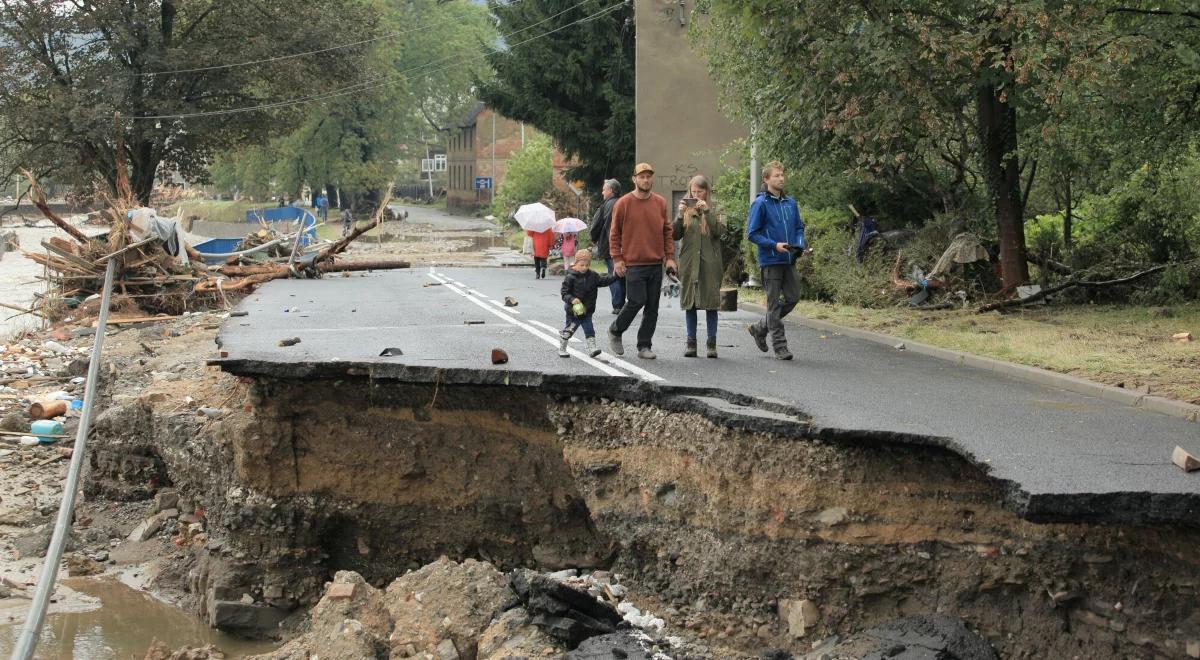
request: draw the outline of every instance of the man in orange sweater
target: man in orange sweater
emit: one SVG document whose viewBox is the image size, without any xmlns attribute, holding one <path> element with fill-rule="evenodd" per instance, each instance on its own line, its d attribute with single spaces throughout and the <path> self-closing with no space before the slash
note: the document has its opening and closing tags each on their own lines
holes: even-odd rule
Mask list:
<svg viewBox="0 0 1200 660">
<path fill-rule="evenodd" d="M 634 190 L 621 197 L 613 208 L 609 240 L 609 252 L 614 264 L 615 275 L 625 278 L 626 302 L 621 312 L 608 331 L 611 352 L 623 356 L 624 351 L 621 335 L 631 324 L 638 311 L 644 309 L 637 335 L 638 358 L 656 359 L 652 349 L 652 340 L 656 327 L 664 262 L 668 272 L 675 272 L 673 236 L 665 199 L 652 191 L 654 170 L 648 163 L 638 163 L 635 168 L 633 179 Z"/>
</svg>

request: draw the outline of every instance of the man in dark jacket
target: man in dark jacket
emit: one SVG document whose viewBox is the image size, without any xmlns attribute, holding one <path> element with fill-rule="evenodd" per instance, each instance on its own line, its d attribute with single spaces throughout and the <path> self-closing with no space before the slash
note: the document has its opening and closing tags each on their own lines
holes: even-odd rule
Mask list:
<svg viewBox="0 0 1200 660">
<path fill-rule="evenodd" d="M 758 262 L 761 269 L 768 310 L 762 320 L 747 327 L 758 348 L 764 352 L 768 351 L 767 336 L 769 332 L 776 359 L 790 360 L 794 357 L 788 348 L 782 319 L 793 310 L 799 300 L 799 287 L 794 264 L 796 259 L 805 247 L 804 226 L 795 200 L 783 192 L 785 177 L 783 165 L 776 160 L 765 164 L 762 172 L 764 187 L 752 204 L 748 216 L 747 233 L 749 240 L 757 245 Z"/>
<path fill-rule="evenodd" d="M 611 226 L 612 211 L 617 201 L 619 194 L 619 182 L 615 179 L 606 179 L 603 185 L 602 192 L 603 201 L 593 217 L 589 232 L 594 248 L 594 256 L 603 259 L 609 272 L 614 272 L 614 264 L 609 252 L 609 234 Z M 619 278 L 609 287 L 613 314 L 619 314 L 625 303 L 625 287 L 623 278 Z"/>
</svg>

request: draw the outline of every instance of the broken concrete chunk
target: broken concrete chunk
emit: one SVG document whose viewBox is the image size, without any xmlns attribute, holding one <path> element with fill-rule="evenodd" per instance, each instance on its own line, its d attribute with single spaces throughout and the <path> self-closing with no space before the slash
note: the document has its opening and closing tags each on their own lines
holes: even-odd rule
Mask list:
<svg viewBox="0 0 1200 660">
<path fill-rule="evenodd" d="M 138 542 L 144 541 L 153 537 L 161 528 L 163 519 L 156 515 L 142 521 L 128 536 L 128 540 Z"/>
<path fill-rule="evenodd" d="M 515 298 L 506 296 L 504 299 L 504 306 L 509 307 L 514 307 L 518 306 L 518 302 Z"/>
<path fill-rule="evenodd" d="M 332 583 L 326 593 L 327 597 L 334 600 L 343 599 L 349 599 L 353 597 L 355 589 L 355 584 L 351 583 Z"/>
<path fill-rule="evenodd" d="M 820 512 L 817 516 L 817 520 L 821 523 L 827 526 L 834 526 L 844 523 L 848 515 L 848 510 L 844 507 L 832 507 Z"/>
<path fill-rule="evenodd" d="M 160 512 L 169 509 L 178 508 L 179 498 L 178 492 L 172 489 L 163 489 L 156 493 L 154 499 L 154 512 Z"/>
<path fill-rule="evenodd" d="M 1186 472 L 1190 472 L 1195 470 L 1200 469 L 1200 459 L 1190 453 L 1186 450 L 1179 446 L 1175 446 L 1172 457 L 1172 462 Z"/>
<path fill-rule="evenodd" d="M 436 650 L 438 656 L 438 660 L 460 660 L 460 656 L 452 640 L 450 639 L 443 640 L 437 645 Z"/>
<path fill-rule="evenodd" d="M 812 601 L 805 599 L 794 600 L 786 599 L 779 602 L 779 612 L 781 617 L 787 625 L 789 634 L 793 637 L 798 639 L 804 637 L 810 629 L 815 627 L 818 623 L 819 613 L 818 609 Z"/>
</svg>

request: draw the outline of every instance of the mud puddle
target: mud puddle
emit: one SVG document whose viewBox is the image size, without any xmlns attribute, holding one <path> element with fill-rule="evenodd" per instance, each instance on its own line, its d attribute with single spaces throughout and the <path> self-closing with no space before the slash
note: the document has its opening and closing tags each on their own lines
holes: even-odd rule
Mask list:
<svg viewBox="0 0 1200 660">
<path fill-rule="evenodd" d="M 154 637 L 171 647 L 216 645 L 232 658 L 267 652 L 277 647 L 276 643 L 243 640 L 211 628 L 199 619 L 114 579 L 68 579 L 61 582 L 84 596 L 82 600 L 91 606 L 85 609 L 47 615 L 37 650 L 37 658 L 49 659 L 87 658 L 91 660 L 142 660 Z M 15 623 L 0 625 L 0 656 L 8 657 L 20 635 L 24 611 Z"/>
</svg>

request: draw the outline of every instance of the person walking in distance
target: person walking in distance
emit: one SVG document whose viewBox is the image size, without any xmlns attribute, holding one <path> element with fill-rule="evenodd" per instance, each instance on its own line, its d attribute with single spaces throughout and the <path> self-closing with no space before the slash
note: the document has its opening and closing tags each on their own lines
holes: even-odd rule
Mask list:
<svg viewBox="0 0 1200 660">
<path fill-rule="evenodd" d="M 624 355 L 622 335 L 638 313 L 642 310 L 642 320 L 637 333 L 638 358 L 656 359 L 652 347 L 652 340 L 656 327 L 664 263 L 668 272 L 673 274 L 676 268 L 671 224 L 668 218 L 667 203 L 662 196 L 652 192 L 654 173 L 653 167 L 645 162 L 635 165 L 633 180 L 634 190 L 620 198 L 613 207 L 608 249 L 614 265 L 614 274 L 625 279 L 626 303 L 608 330 L 610 349 L 616 355 Z"/>
<path fill-rule="evenodd" d="M 673 226 L 674 237 L 680 240 L 678 259 L 681 289 L 680 305 L 685 311 L 686 343 L 684 357 L 697 357 L 697 340 L 698 310 L 705 310 L 707 338 L 706 355 L 710 358 L 717 358 L 716 342 L 721 281 L 724 273 L 721 250 L 721 239 L 724 229 L 724 219 L 710 198 L 710 182 L 702 174 L 690 179 L 688 196 L 680 200 Z"/>
<path fill-rule="evenodd" d="M 609 272 L 614 273 L 614 263 L 609 253 L 608 243 L 611 226 L 612 210 L 618 200 L 620 183 L 615 179 L 606 179 L 602 188 L 603 201 L 594 215 L 589 232 L 594 248 L 594 256 L 603 260 Z M 624 279 L 618 278 L 609 287 L 613 314 L 619 314 L 625 302 L 625 294 Z"/>
<path fill-rule="evenodd" d="M 776 359 L 790 360 L 794 357 L 788 348 L 782 319 L 793 310 L 799 300 L 799 287 L 794 263 L 805 247 L 804 225 L 795 200 L 784 193 L 785 173 L 783 165 L 777 161 L 771 161 L 764 166 L 762 174 L 764 187 L 752 204 L 748 215 L 747 236 L 757 247 L 757 254 L 766 296 L 767 312 L 759 322 L 750 325 L 748 329 L 760 351 L 768 352 L 768 333 Z"/>
<path fill-rule="evenodd" d="M 535 275 L 535 279 L 543 279 L 546 275 L 549 253 L 554 240 L 554 233 L 552 229 L 547 229 L 540 232 L 535 232 L 531 230 L 526 230 L 526 235 L 532 239 L 532 248 L 534 259 Z"/>
</svg>

